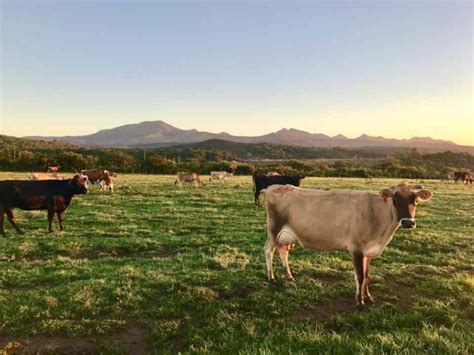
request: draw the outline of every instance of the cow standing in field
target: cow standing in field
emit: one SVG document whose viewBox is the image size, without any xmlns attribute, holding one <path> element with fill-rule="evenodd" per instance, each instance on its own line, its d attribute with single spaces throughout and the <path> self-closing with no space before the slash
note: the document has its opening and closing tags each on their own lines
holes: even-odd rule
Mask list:
<svg viewBox="0 0 474 355">
<path fill-rule="evenodd" d="M 233 173 L 229 173 L 225 171 L 211 171 L 210 174 L 209 181 L 211 182 L 218 181 L 222 180 L 222 181 L 226 182 L 227 178 L 233 177 Z"/>
<path fill-rule="evenodd" d="M 25 210 L 48 210 L 48 220 L 49 232 L 52 232 L 52 223 L 55 212 L 59 221 L 60 230 L 64 229 L 63 223 L 65 211 L 69 205 L 74 195 L 87 193 L 87 187 L 84 179 L 77 175 L 71 179 L 63 180 L 29 181 L 13 180 L 0 181 L 0 234 L 5 234 L 4 229 L 4 214 L 18 233 L 23 234 L 17 225 L 13 212 L 13 208 L 19 208 Z"/>
<path fill-rule="evenodd" d="M 278 172 L 274 171 L 269 171 L 271 172 L 267 172 L 266 176 L 280 176 L 280 174 Z"/>
<path fill-rule="evenodd" d="M 473 178 L 469 172 L 463 172 L 457 171 L 455 172 L 450 172 L 448 175 L 448 180 L 454 180 L 454 182 L 456 185 L 458 181 L 462 181 L 466 185 L 469 181 L 472 185 Z"/>
<path fill-rule="evenodd" d="M 259 198 L 260 192 L 266 190 L 269 186 L 278 184 L 283 185 L 288 184 L 299 187 L 302 179 L 305 177 L 301 175 L 295 176 L 286 176 L 274 175 L 276 176 L 258 175 L 254 174 L 252 177 L 253 179 L 253 183 L 255 202 L 256 206 L 260 204 Z"/>
<path fill-rule="evenodd" d="M 106 174 L 106 175 L 102 181 L 101 179 L 99 183 L 101 190 L 102 191 L 107 191 L 113 192 L 114 190 L 114 184 L 112 179 L 110 175 Z"/>
<path fill-rule="evenodd" d="M 57 164 L 53 164 L 55 165 L 48 166 L 46 170 L 47 170 L 47 173 L 57 173 L 61 167 L 61 166 Z"/>
<path fill-rule="evenodd" d="M 198 187 L 200 185 L 204 185 L 204 184 L 201 180 L 198 174 L 193 172 L 180 172 L 177 174 L 177 178 L 174 184 L 175 186 L 177 185 L 180 189 L 183 183 L 188 183 L 192 186 Z"/>
<path fill-rule="evenodd" d="M 266 260 L 268 280 L 275 281 L 272 264 L 274 249 L 278 248 L 281 261 L 288 279 L 293 280 L 288 261 L 288 253 L 295 244 L 319 251 L 348 251 L 352 256 L 356 279 L 356 305 L 361 308 L 367 303 L 373 302 L 368 286 L 368 277 L 371 259 L 379 256 L 391 240 L 394 233 L 398 228 L 416 228 L 415 213 L 417 203 L 432 199 L 432 192 L 424 189 L 419 185 L 414 186 L 402 184 L 395 187 L 380 190 L 379 195 L 363 192 L 325 191 L 298 188 L 290 185 L 277 185 L 269 187 L 266 193 L 267 219 L 267 238 L 264 249 Z"/>
<path fill-rule="evenodd" d="M 53 173 L 31 173 L 27 175 L 27 178 L 30 180 L 60 180 L 64 179 L 64 176 L 59 174 Z"/>
<path fill-rule="evenodd" d="M 102 169 L 90 169 L 88 170 L 82 170 L 81 173 L 82 176 L 87 177 L 88 182 L 92 184 L 96 184 L 101 183 L 99 182 L 108 178 L 112 175 L 108 170 Z"/>
</svg>

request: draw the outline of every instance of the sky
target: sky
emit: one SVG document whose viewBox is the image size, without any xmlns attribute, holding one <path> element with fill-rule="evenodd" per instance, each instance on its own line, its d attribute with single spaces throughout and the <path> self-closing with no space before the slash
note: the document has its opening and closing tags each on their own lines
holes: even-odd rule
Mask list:
<svg viewBox="0 0 474 355">
<path fill-rule="evenodd" d="M 142 121 L 162 120 L 179 128 L 231 133 L 237 135 L 259 135 L 285 128 L 293 128 L 331 135 L 343 134 L 351 138 L 364 134 L 394 138 L 423 136 L 454 141 L 459 144 L 474 145 L 473 76 L 473 5 L 471 1 L 262 1 L 207 1 L 35 0 L 0 0 L 1 57 L 0 133 L 17 136 L 38 135 L 77 135 L 94 133 L 99 130 Z"/>
</svg>

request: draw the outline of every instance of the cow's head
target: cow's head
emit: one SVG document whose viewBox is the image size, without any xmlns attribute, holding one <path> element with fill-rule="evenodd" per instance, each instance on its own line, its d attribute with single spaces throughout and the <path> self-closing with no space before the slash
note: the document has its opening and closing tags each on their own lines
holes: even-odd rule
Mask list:
<svg viewBox="0 0 474 355">
<path fill-rule="evenodd" d="M 297 185 L 295 186 L 300 186 L 301 182 L 301 180 L 305 178 L 305 176 L 303 175 L 297 175 L 296 177 L 296 181 Z"/>
<path fill-rule="evenodd" d="M 74 194 L 86 194 L 88 191 L 87 183 L 87 179 L 84 177 L 79 175 L 75 175 L 69 182 L 69 191 Z"/>
<path fill-rule="evenodd" d="M 416 228 L 415 213 L 416 215 L 416 206 L 418 202 L 422 202 L 429 201 L 432 197 L 433 193 L 429 190 L 423 189 L 423 185 L 411 185 L 403 183 L 388 189 L 382 189 L 379 194 L 384 201 L 391 199 L 398 216 L 400 225 L 403 228 Z"/>
</svg>

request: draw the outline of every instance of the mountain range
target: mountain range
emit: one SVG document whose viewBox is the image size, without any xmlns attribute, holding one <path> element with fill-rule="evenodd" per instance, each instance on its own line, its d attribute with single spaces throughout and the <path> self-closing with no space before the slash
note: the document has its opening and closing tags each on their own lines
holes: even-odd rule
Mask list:
<svg viewBox="0 0 474 355">
<path fill-rule="evenodd" d="M 110 129 L 101 130 L 93 134 L 80 136 L 30 137 L 25 138 L 72 143 L 87 146 L 114 147 L 130 147 L 153 148 L 203 142 L 214 139 L 243 143 L 268 143 L 314 147 L 367 148 L 381 148 L 385 147 L 398 148 L 416 148 L 431 152 L 440 151 L 467 152 L 474 153 L 474 146 L 460 146 L 450 141 L 433 139 L 428 137 L 416 137 L 409 139 L 391 139 L 378 136 L 369 136 L 364 134 L 356 138 L 351 139 L 342 135 L 330 136 L 318 133 L 311 133 L 301 130 L 284 128 L 279 131 L 259 136 L 234 136 L 226 132 L 216 133 L 205 132 L 194 129 L 186 130 L 175 127 L 163 121 L 159 120 L 126 125 Z"/>
</svg>

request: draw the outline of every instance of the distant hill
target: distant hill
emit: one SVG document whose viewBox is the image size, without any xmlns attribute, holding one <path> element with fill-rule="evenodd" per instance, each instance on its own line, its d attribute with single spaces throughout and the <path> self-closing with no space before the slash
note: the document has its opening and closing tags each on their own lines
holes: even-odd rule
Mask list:
<svg viewBox="0 0 474 355">
<path fill-rule="evenodd" d="M 438 152 L 442 151 L 467 152 L 474 154 L 474 146 L 460 146 L 450 141 L 438 140 L 427 137 L 416 137 L 409 139 L 390 139 L 365 135 L 353 139 L 340 135 L 332 137 L 323 134 L 306 132 L 294 129 L 282 129 L 276 132 L 254 137 L 234 136 L 224 132 L 218 133 L 203 132 L 195 129 L 187 130 L 180 129 L 161 121 L 150 121 L 127 125 L 105 130 L 89 135 L 79 136 L 44 137 L 25 137 L 30 139 L 53 140 L 88 146 L 115 147 L 148 147 L 154 148 L 158 147 L 196 143 L 214 139 L 243 143 L 269 143 L 300 146 L 333 148 L 331 147 L 366 149 L 371 147 L 375 149 L 388 148 L 394 149 L 399 148 L 417 148 L 426 152 Z"/>
<path fill-rule="evenodd" d="M 212 151 L 229 153 L 232 159 L 245 160 L 249 161 L 266 159 L 271 160 L 306 159 L 340 159 L 363 158 L 380 158 L 386 156 L 385 152 L 376 153 L 369 151 L 357 150 L 353 149 L 331 148 L 307 147 L 292 145 L 286 145 L 274 143 L 245 143 L 235 142 L 217 139 L 212 139 L 207 141 L 183 145 L 177 145 L 169 147 L 157 147 L 152 149 L 163 155 L 170 157 L 186 156 L 187 151 L 199 150 L 208 152 Z"/>
</svg>

